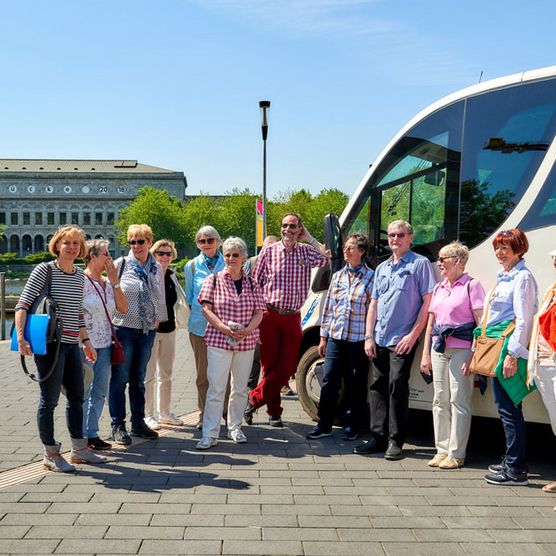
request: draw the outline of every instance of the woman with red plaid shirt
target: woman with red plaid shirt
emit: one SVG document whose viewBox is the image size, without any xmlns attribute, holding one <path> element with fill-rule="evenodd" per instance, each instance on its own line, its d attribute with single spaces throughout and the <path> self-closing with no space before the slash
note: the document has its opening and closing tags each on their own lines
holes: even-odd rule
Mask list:
<svg viewBox="0 0 556 556">
<path fill-rule="evenodd" d="M 248 441 L 241 429 L 243 413 L 247 403 L 248 381 L 253 359 L 254 350 L 259 338 L 258 328 L 265 306 L 261 291 L 257 283 L 243 272 L 243 266 L 247 257 L 247 246 L 241 238 L 231 237 L 223 242 L 223 251 L 226 267 L 220 273 L 206 277 L 197 301 L 202 305 L 202 311 L 208 323 L 205 339 L 207 346 L 208 367 L 207 372 L 209 384 L 203 418 L 202 438 L 196 445 L 196 449 L 207 449 L 217 444 L 220 430 L 220 422 L 228 378 L 231 373 L 231 392 L 229 398 L 227 416 L 228 438 L 239 444 Z"/>
</svg>

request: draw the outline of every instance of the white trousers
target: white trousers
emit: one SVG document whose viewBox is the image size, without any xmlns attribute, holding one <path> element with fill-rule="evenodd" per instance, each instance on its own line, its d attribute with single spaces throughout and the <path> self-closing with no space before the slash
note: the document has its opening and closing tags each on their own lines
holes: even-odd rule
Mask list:
<svg viewBox="0 0 556 556">
<path fill-rule="evenodd" d="M 157 333 L 153 345 L 150 359 L 147 368 L 145 379 L 145 416 L 158 418 L 161 414 L 169 414 L 171 411 L 171 398 L 172 374 L 175 357 L 176 331 L 165 333 Z"/>
<path fill-rule="evenodd" d="M 537 368 L 537 377 L 534 379 L 538 389 L 541 394 L 543 402 L 547 410 L 553 432 L 556 436 L 556 366 L 539 366 Z"/>
<path fill-rule="evenodd" d="M 247 404 L 248 387 L 247 385 L 252 365 L 254 350 L 246 351 L 232 351 L 208 346 L 207 351 L 208 366 L 207 371 L 209 385 L 207 393 L 203 419 L 203 437 L 219 438 L 220 423 L 228 379 L 231 374 L 231 389 L 228 403 L 227 420 L 227 430 L 240 429 L 245 408 Z"/>
<path fill-rule="evenodd" d="M 434 396 L 432 409 L 435 438 L 437 453 L 446 454 L 453 458 L 464 459 L 471 426 L 471 400 L 473 392 L 474 380 L 473 376 L 464 376 L 460 370 L 463 362 L 467 360 L 470 354 L 470 350 L 464 349 L 446 349 L 444 354 L 431 350 L 431 358 L 433 373 Z"/>
</svg>

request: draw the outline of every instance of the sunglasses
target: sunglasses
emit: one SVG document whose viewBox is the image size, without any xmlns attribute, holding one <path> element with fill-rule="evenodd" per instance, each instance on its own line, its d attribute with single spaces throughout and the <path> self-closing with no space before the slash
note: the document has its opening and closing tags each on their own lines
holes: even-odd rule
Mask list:
<svg viewBox="0 0 556 556">
<path fill-rule="evenodd" d="M 282 223 L 281 226 L 284 229 L 290 228 L 291 229 L 295 229 L 299 226 L 297 224 L 289 223 Z"/>
<path fill-rule="evenodd" d="M 160 256 L 165 256 L 170 257 L 172 256 L 172 252 L 170 250 L 169 252 L 165 251 L 155 251 L 155 255 Z"/>
<path fill-rule="evenodd" d="M 388 238 L 393 239 L 397 238 L 395 237 L 402 239 L 406 237 L 407 233 L 388 233 Z"/>
<path fill-rule="evenodd" d="M 439 263 L 443 263 L 447 260 L 452 259 L 457 257 L 453 256 L 446 256 L 444 257 L 439 257 L 438 260 Z"/>
<path fill-rule="evenodd" d="M 215 242 L 215 238 L 202 238 L 198 240 L 198 242 L 200 245 L 209 244 L 209 245 L 214 243 Z"/>
<path fill-rule="evenodd" d="M 231 258 L 229 257 L 238 258 L 240 257 L 240 254 L 238 253 L 225 253 L 224 256 L 226 258 Z"/>
<path fill-rule="evenodd" d="M 144 239 L 138 239 L 136 240 L 130 240 L 129 243 L 130 245 L 134 245 L 139 244 L 137 245 L 142 245 L 146 243 L 146 240 Z"/>
</svg>

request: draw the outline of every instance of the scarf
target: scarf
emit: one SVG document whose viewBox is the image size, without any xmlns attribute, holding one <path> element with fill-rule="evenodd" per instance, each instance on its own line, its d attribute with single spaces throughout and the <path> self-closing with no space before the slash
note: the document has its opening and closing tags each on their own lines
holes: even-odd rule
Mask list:
<svg viewBox="0 0 556 556">
<path fill-rule="evenodd" d="M 143 334 L 146 334 L 155 327 L 157 316 L 157 309 L 161 295 L 158 278 L 156 277 L 158 269 L 157 264 L 153 256 L 149 253 L 147 260 L 144 264 L 140 263 L 133 255 L 131 250 L 127 259 L 127 263 L 139 279 L 139 290 L 138 295 L 139 313 L 139 317 L 141 321 Z"/>
<path fill-rule="evenodd" d="M 215 256 L 216 257 L 209 257 L 202 253 L 203 259 L 210 271 L 212 272 L 218 262 L 219 256 L 218 251 Z"/>
</svg>

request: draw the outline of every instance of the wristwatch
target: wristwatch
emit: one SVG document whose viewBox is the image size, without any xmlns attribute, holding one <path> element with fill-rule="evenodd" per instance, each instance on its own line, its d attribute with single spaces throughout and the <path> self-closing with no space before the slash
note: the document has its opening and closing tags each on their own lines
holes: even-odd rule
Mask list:
<svg viewBox="0 0 556 556">
<path fill-rule="evenodd" d="M 365 340 L 368 340 L 373 339 L 373 334 L 366 334 L 365 336 Z"/>
</svg>

